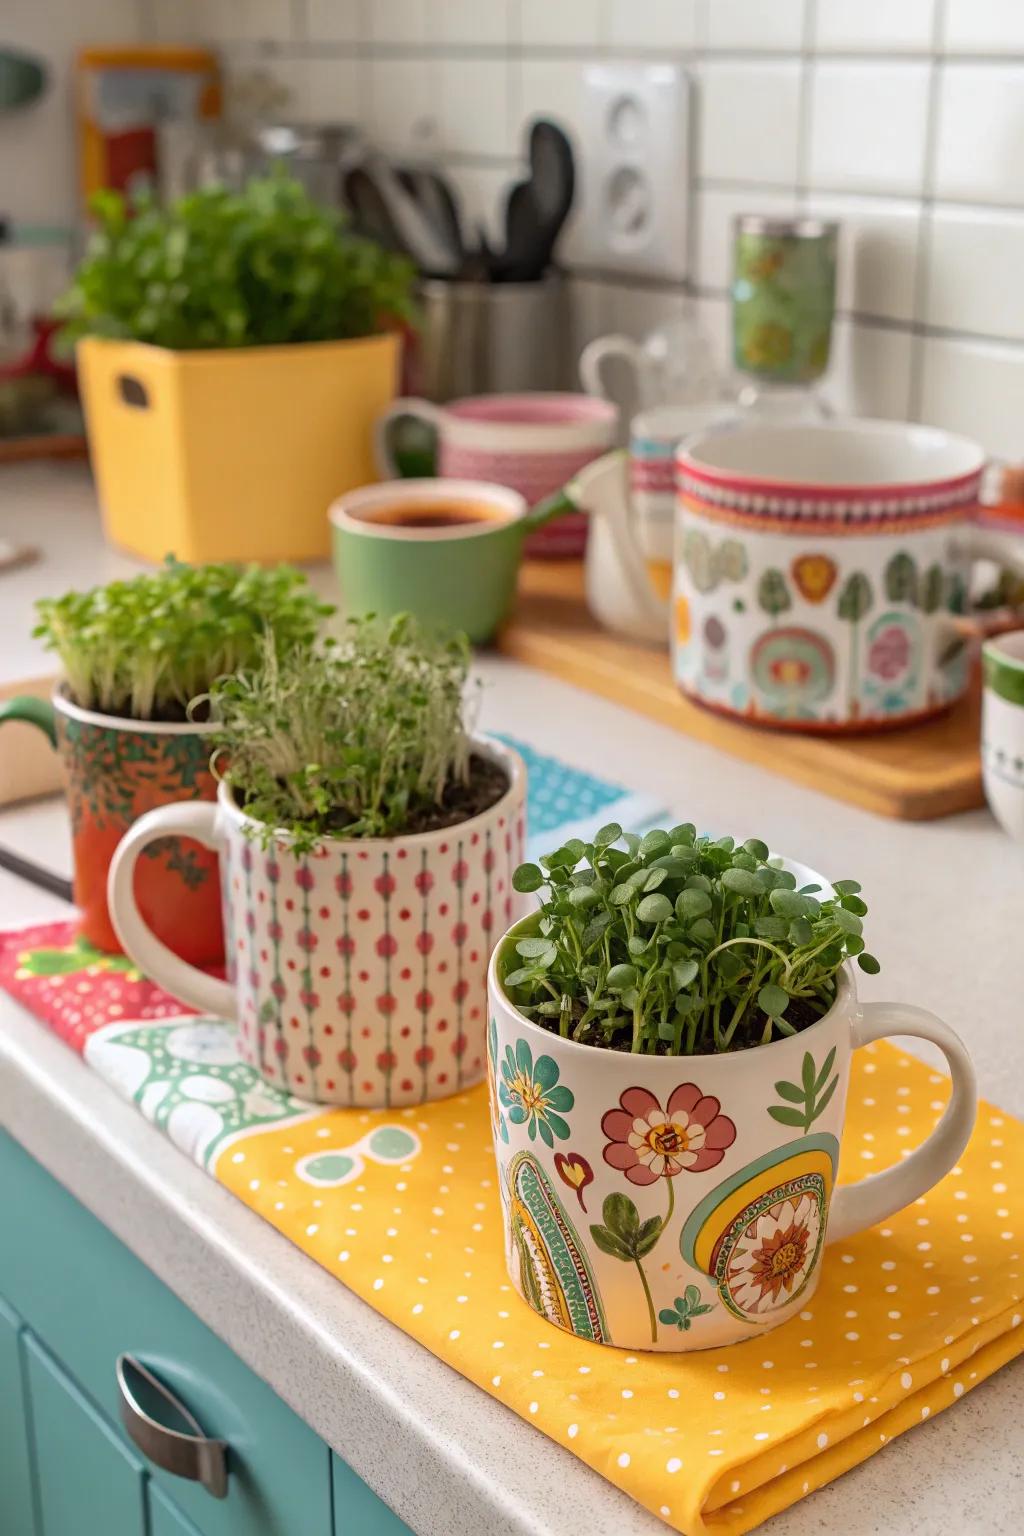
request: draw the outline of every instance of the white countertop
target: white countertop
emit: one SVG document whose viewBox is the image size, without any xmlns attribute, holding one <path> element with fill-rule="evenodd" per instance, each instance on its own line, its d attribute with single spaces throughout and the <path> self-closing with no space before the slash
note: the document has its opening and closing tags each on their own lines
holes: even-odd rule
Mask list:
<svg viewBox="0 0 1024 1536">
<path fill-rule="evenodd" d="M 0 1121 L 252 1367 L 422 1536 L 649 1536 L 666 1528 L 584 1466 L 403 1335 L 193 1165 L 62 1045 L 7 998 L 0 997 Z M 834 878 L 860 879 L 870 906 L 870 946 L 883 963 L 881 976 L 862 979 L 864 995 L 909 1000 L 934 1009 L 962 1034 L 973 1053 L 984 1097 L 1024 1116 L 1024 944 L 1020 943 L 1024 857 L 983 810 L 931 823 L 893 823 L 792 785 L 615 706 L 505 660 L 488 656 L 479 665 L 485 688 L 481 722 L 663 801 L 675 820 L 692 819 L 703 829 L 753 836 Z M 1024 1529 L 1021 1427 L 1024 1422 L 1024 1363 L 1017 1360 L 945 1412 L 889 1444 L 879 1455 L 765 1526 L 778 1536 L 932 1536 L 944 1529 L 995 1536 Z M 0 681 L 47 670 L 26 640 L 33 596 L 128 573 L 133 564 L 102 549 L 83 467 L 64 465 L 0 471 L 0 538 L 44 544 L 46 560 L 21 572 L 0 574 Z M 0 842 L 60 869 L 70 866 L 62 806 L 42 801 L 0 812 Z M 62 904 L 0 872 L 0 925 L 67 915 Z"/>
</svg>

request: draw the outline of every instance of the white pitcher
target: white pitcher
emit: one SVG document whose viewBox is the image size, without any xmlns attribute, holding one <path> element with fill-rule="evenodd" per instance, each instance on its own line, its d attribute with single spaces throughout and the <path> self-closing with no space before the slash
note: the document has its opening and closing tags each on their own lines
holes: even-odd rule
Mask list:
<svg viewBox="0 0 1024 1536">
<path fill-rule="evenodd" d="M 585 588 L 588 607 L 601 624 L 609 629 L 641 641 L 667 645 L 669 636 L 669 603 L 658 594 L 647 565 L 629 495 L 627 454 L 616 450 L 585 466 L 567 486 L 564 493 L 573 506 L 587 513 L 590 521 L 585 564 Z"/>
</svg>

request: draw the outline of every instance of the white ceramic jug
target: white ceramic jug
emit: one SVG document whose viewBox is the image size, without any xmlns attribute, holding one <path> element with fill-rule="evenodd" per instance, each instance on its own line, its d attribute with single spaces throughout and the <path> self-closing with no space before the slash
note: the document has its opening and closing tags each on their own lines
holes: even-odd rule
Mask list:
<svg viewBox="0 0 1024 1536">
<path fill-rule="evenodd" d="M 622 451 L 613 451 L 587 465 L 565 488 L 565 495 L 574 507 L 587 513 L 590 521 L 585 566 L 585 591 L 589 609 L 603 626 L 634 639 L 667 645 L 669 637 L 669 604 L 657 594 L 648 572 L 637 531 L 629 495 L 627 455 Z"/>
</svg>

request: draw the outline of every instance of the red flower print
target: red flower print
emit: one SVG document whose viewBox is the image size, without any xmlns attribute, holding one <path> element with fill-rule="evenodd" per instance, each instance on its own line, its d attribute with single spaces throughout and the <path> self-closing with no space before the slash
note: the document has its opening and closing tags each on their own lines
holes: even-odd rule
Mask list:
<svg viewBox="0 0 1024 1536">
<path fill-rule="evenodd" d="M 243 870 L 247 872 L 252 869 L 252 851 L 250 845 L 247 843 L 243 845 L 241 853 L 241 862 Z"/>
<path fill-rule="evenodd" d="M 270 989 L 273 996 L 279 1002 L 283 1000 L 286 992 L 285 984 L 280 980 L 275 980 L 271 982 Z"/>
<path fill-rule="evenodd" d="M 433 1005 L 433 994 L 428 990 L 422 990 L 417 993 L 415 1000 L 416 1007 L 423 1012 L 429 1011 Z"/>
<path fill-rule="evenodd" d="M 303 1058 L 309 1067 L 314 1068 L 321 1062 L 321 1056 L 319 1051 L 313 1046 L 306 1046 L 302 1052 Z"/>
<path fill-rule="evenodd" d="M 275 1053 L 278 1057 L 284 1057 L 287 1053 L 288 1048 L 287 1043 L 281 1036 L 275 1040 L 273 1048 Z"/>
<path fill-rule="evenodd" d="M 462 946 L 466 941 L 468 934 L 468 926 L 463 922 L 458 922 L 453 926 L 452 933 L 453 942 L 458 946 Z"/>
<path fill-rule="evenodd" d="M 455 1039 L 452 1044 L 452 1054 L 459 1058 L 464 1054 L 468 1043 L 466 1035 L 460 1033 Z"/>
<path fill-rule="evenodd" d="M 268 925 L 268 935 L 272 942 L 276 944 L 280 942 L 283 936 L 283 928 L 280 922 L 274 921 Z"/>
<path fill-rule="evenodd" d="M 717 1165 L 737 1135 L 734 1123 L 720 1112 L 720 1101 L 712 1096 L 704 1096 L 695 1084 L 685 1083 L 673 1090 L 665 1111 L 651 1091 L 640 1087 L 627 1088 L 620 1096 L 620 1108 L 607 1111 L 602 1120 L 602 1130 L 609 1139 L 603 1154 L 607 1164 L 624 1172 L 629 1181 L 638 1185 L 653 1184 L 659 1177 L 674 1177 L 682 1171 L 699 1172 Z"/>
<path fill-rule="evenodd" d="M 469 869 L 468 863 L 464 860 L 460 858 L 453 867 L 452 874 L 453 879 L 457 885 L 462 885 L 468 877 Z"/>
<path fill-rule="evenodd" d="M 377 939 L 375 947 L 377 954 L 382 957 L 386 957 L 393 956 L 397 950 L 397 942 L 393 936 L 389 934 L 385 934 Z"/>
<path fill-rule="evenodd" d="M 295 880 L 300 889 L 307 891 L 313 889 L 314 879 L 312 871 L 304 864 L 296 873 Z"/>
<path fill-rule="evenodd" d="M 433 1049 L 429 1046 L 422 1046 L 416 1051 L 414 1059 L 417 1065 L 422 1067 L 428 1065 L 433 1061 L 434 1055 Z"/>
<path fill-rule="evenodd" d="M 397 1063 L 397 1057 L 392 1051 L 385 1051 L 378 1054 L 376 1061 L 379 1070 L 387 1074 L 394 1070 Z"/>
<path fill-rule="evenodd" d="M 354 996 L 350 993 L 342 993 L 338 995 L 337 1004 L 339 1011 L 346 1015 L 353 1013 L 356 1005 Z"/>
<path fill-rule="evenodd" d="M 271 859 L 266 862 L 265 871 L 268 879 L 272 884 L 276 884 L 279 880 L 280 876 L 280 864 L 275 860 Z"/>
<path fill-rule="evenodd" d="M 882 630 L 870 647 L 868 659 L 869 671 L 885 681 L 891 681 L 901 676 L 908 668 L 911 658 L 911 647 L 908 635 L 902 627 L 894 624 Z"/>
<path fill-rule="evenodd" d="M 414 881 L 416 889 L 420 895 L 426 895 L 432 888 L 434 884 L 434 877 L 429 870 L 424 870 L 417 874 Z"/>
<path fill-rule="evenodd" d="M 374 880 L 374 887 L 377 893 L 386 898 L 390 896 L 394 891 L 395 887 L 395 879 L 389 874 L 383 874 Z"/>
<path fill-rule="evenodd" d="M 351 895 L 352 889 L 352 881 L 350 876 L 347 874 L 338 875 L 335 879 L 335 886 L 338 893 L 342 898 L 347 898 Z"/>
<path fill-rule="evenodd" d="M 351 956 L 355 950 L 355 941 L 349 936 L 339 936 L 336 941 L 336 948 L 340 956 Z"/>
<path fill-rule="evenodd" d="M 382 993 L 377 997 L 376 1002 L 377 1009 L 381 1014 L 388 1015 L 395 1011 L 397 1004 L 397 1000 L 393 994 L 387 993 Z"/>
<path fill-rule="evenodd" d="M 343 1070 L 350 1072 L 354 1069 L 357 1064 L 357 1058 L 355 1052 L 347 1048 L 338 1053 L 338 1061 Z"/>
<path fill-rule="evenodd" d="M 495 857 L 492 849 L 488 849 L 484 855 L 483 864 L 484 871 L 489 873 L 494 869 L 495 863 Z"/>
<path fill-rule="evenodd" d="M 434 940 L 432 935 L 428 932 L 421 932 L 417 937 L 416 942 L 416 946 L 419 953 L 423 955 L 429 954 L 433 948 Z"/>
<path fill-rule="evenodd" d="M 582 1155 L 570 1152 L 569 1154 L 555 1153 L 554 1160 L 555 1166 L 560 1178 L 576 1193 L 581 1209 L 586 1212 L 583 1191 L 594 1179 L 592 1166 Z"/>
<path fill-rule="evenodd" d="M 309 1012 L 319 1007 L 320 999 L 319 995 L 315 990 L 301 989 L 299 995 L 302 1004 Z"/>
<path fill-rule="evenodd" d="M 298 931 L 296 938 L 298 945 L 307 953 L 311 952 L 315 950 L 319 942 L 317 934 L 306 926 Z"/>
</svg>

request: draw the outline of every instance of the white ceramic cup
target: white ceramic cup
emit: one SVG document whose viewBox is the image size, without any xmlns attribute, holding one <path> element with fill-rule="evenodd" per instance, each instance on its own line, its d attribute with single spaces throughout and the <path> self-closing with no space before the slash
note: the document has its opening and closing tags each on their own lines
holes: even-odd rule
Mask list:
<svg viewBox="0 0 1024 1536">
<path fill-rule="evenodd" d="M 1024 633 L 1024 629 L 990 638 L 983 644 L 983 665 L 984 681 L 981 738 L 982 771 L 986 797 L 993 814 L 1008 835 L 1018 841 L 1024 841 Z"/>
<path fill-rule="evenodd" d="M 965 620 L 972 561 L 985 556 L 1021 568 L 1019 547 L 975 523 L 985 454 L 977 444 L 948 432 L 908 423 L 851 419 L 828 424 L 744 427 L 684 443 L 679 452 L 679 494 L 674 587 L 673 668 L 682 691 L 704 704 L 741 718 L 801 730 L 838 732 L 924 719 L 951 705 L 968 687 L 974 626 Z"/>
<path fill-rule="evenodd" d="M 494 951 L 489 972 L 488 1073 L 509 1275 L 523 1299 L 550 1322 L 585 1339 L 635 1350 L 685 1351 L 741 1342 L 782 1324 L 807 1305 L 819 1282 L 823 1250 L 911 1204 L 950 1171 L 969 1140 L 976 1114 L 976 1080 L 969 1057 L 957 1034 L 932 1014 L 909 1004 L 858 1002 L 852 967 L 842 968 L 835 1004 L 823 1018 L 792 1037 L 732 1054 L 692 1056 L 630 1055 L 579 1044 L 530 1022 L 507 998 L 501 979 L 506 964 L 519 964 L 512 946 L 536 920 L 513 927 Z M 954 1092 L 938 1126 L 907 1158 L 882 1172 L 835 1190 L 852 1054 L 858 1048 L 895 1033 L 937 1044 L 950 1066 Z M 808 868 L 789 863 L 799 882 L 828 886 Z M 791 1122 L 795 1104 L 806 1117 L 802 1125 L 782 1122 L 771 1111 L 782 1108 Z M 628 1251 L 631 1232 L 649 1238 L 639 1257 Z"/>
<path fill-rule="evenodd" d="M 659 596 L 667 600 L 671 590 L 677 483 L 676 457 L 680 444 L 691 438 L 725 426 L 736 419 L 728 405 L 715 401 L 696 405 L 662 405 L 639 412 L 630 422 L 629 461 L 629 485 L 635 537 L 646 566 L 651 585 Z M 667 622 L 663 627 L 667 640 Z"/>
</svg>

